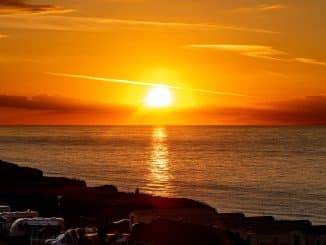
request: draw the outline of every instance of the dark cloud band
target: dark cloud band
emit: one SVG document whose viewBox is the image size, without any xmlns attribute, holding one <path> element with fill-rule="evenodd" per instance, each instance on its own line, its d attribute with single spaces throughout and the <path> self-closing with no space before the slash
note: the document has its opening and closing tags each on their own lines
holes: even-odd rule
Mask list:
<svg viewBox="0 0 326 245">
<path fill-rule="evenodd" d="M 253 125 L 326 125 L 326 116 L 325 112 L 326 104 L 326 96 L 315 96 L 303 98 L 276 102 L 265 104 L 260 107 L 222 107 L 177 109 L 169 111 L 169 117 L 182 122 L 186 121 L 195 124 L 201 124 L 204 122 L 208 124 Z M 72 123 L 68 120 L 62 122 L 63 118 L 74 118 L 75 122 L 81 122 L 85 124 L 100 124 L 106 122 L 111 123 L 114 118 L 118 122 L 134 114 L 139 109 L 134 106 L 125 106 L 114 104 L 103 104 L 89 103 L 72 99 L 59 97 L 45 96 L 28 97 L 20 96 L 0 95 L 0 124 L 10 124 L 19 122 L 22 123 L 20 119 L 25 118 L 24 123 L 32 123 L 45 124 L 51 122 L 50 119 L 55 119 L 59 123 Z M 101 118 L 105 121 L 95 121 L 95 118 Z"/>
<path fill-rule="evenodd" d="M 27 1 L 23 0 L 1 0 L 0 3 L 0 14 L 8 14 L 23 13 L 40 13 L 53 12 L 57 12 L 68 11 L 68 9 L 61 8 L 57 6 L 49 4 L 36 4 L 28 3 Z"/>
</svg>

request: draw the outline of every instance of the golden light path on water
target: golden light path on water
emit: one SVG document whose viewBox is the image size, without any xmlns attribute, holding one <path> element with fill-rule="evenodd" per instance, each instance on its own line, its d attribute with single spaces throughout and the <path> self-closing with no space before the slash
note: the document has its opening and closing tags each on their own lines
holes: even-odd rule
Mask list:
<svg viewBox="0 0 326 245">
<path fill-rule="evenodd" d="M 149 172 L 147 188 L 151 191 L 155 192 L 155 194 L 160 195 L 168 195 L 171 188 L 169 181 L 170 181 L 169 164 L 169 160 L 168 156 L 169 154 L 167 144 L 167 138 L 168 136 L 164 127 L 157 127 L 153 129 L 152 136 L 152 148 L 149 165 Z"/>
</svg>

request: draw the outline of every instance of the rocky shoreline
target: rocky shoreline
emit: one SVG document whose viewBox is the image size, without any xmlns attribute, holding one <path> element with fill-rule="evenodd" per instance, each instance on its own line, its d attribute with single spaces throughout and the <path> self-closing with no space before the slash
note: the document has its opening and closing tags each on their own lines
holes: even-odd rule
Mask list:
<svg viewBox="0 0 326 245">
<path fill-rule="evenodd" d="M 117 187 L 111 185 L 95 187 L 88 187 L 85 181 L 60 177 L 50 177 L 44 176 L 42 171 L 37 169 L 26 167 L 21 167 L 15 164 L 6 162 L 0 160 L 0 203 L 9 205 L 15 210 L 22 210 L 29 209 L 38 210 L 41 216 L 48 217 L 60 215 L 65 218 L 68 225 L 72 225 L 80 224 L 80 218 L 83 222 L 98 223 L 112 221 L 128 217 L 132 211 L 140 209 L 165 209 L 188 208 L 201 208 L 211 210 L 215 210 L 206 204 L 186 198 L 168 198 L 139 193 L 128 193 L 118 191 Z M 60 195 L 60 207 L 58 207 L 58 198 Z"/>
<path fill-rule="evenodd" d="M 277 220 L 271 216 L 246 217 L 243 213 L 218 213 L 217 210 L 204 203 L 184 198 L 168 198 L 144 194 L 137 190 L 133 193 L 120 192 L 115 186 L 110 185 L 95 187 L 88 187 L 85 181 L 60 177 L 50 177 L 44 176 L 42 170 L 26 167 L 20 167 L 16 164 L 0 161 L 0 206 L 4 208 L 9 207 L 14 211 L 29 210 L 36 210 L 37 217 L 49 217 L 43 219 L 49 222 L 50 217 L 55 217 L 53 221 L 59 222 L 64 221 L 64 229 L 56 235 L 71 239 L 73 238 L 75 242 L 65 243 L 54 239 L 52 244 L 172 244 L 250 244 L 259 245 L 264 244 L 287 245 L 326 245 L 326 226 L 315 226 L 308 220 Z M 85 236 L 85 231 L 90 227 L 95 228 L 97 242 L 85 243 L 78 241 Z M 8 220 L 0 215 L 4 220 L 0 224 L 8 224 Z M 32 215 L 34 211 L 27 211 L 27 216 Z M 35 223 L 41 221 L 36 219 L 30 221 Z M 79 232 L 84 235 L 75 236 Z M 30 242 L 21 244 L 35 244 Z M 15 225 L 11 222 L 11 228 Z M 26 233 L 30 240 L 31 236 Z M 11 215 L 7 214 L 7 218 Z"/>
</svg>

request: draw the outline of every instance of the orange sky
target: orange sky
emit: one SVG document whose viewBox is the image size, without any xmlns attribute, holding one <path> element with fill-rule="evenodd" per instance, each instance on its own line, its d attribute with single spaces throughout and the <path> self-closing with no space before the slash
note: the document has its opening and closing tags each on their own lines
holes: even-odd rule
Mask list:
<svg viewBox="0 0 326 245">
<path fill-rule="evenodd" d="M 265 0 L 203 1 L 187 0 L 156 1 L 148 0 L 77 0 L 68 1 L 54 0 L 40 1 L 6 0 L 0 2 L 0 124 L 218 124 L 326 124 L 326 48 L 325 16 L 322 12 L 326 7 L 325 0 L 291 0 L 275 1 Z M 162 110 L 144 107 L 143 103 L 150 86 L 97 80 L 97 78 L 158 83 L 171 86 L 174 102 L 170 108 Z M 89 76 L 95 79 L 89 79 L 54 75 L 49 73 L 60 73 Z M 207 90 L 215 93 L 202 93 Z"/>
</svg>

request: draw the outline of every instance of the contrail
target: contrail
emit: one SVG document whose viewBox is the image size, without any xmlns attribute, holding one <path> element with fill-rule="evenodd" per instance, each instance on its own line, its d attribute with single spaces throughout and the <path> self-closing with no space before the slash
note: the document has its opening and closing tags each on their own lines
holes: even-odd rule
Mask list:
<svg viewBox="0 0 326 245">
<path fill-rule="evenodd" d="M 186 90 L 201 93 L 218 95 L 227 96 L 246 97 L 250 97 L 250 96 L 238 93 L 236 93 L 220 91 L 205 89 L 197 88 L 188 88 L 182 87 L 163 84 L 146 82 L 140 81 L 125 80 L 121 79 L 107 78 L 90 76 L 84 75 L 72 74 L 60 73 L 46 72 L 46 74 L 57 76 L 74 78 L 90 80 L 96 81 L 100 81 L 112 83 L 125 84 L 141 86 L 156 87 L 162 87 L 180 90 Z"/>
</svg>

